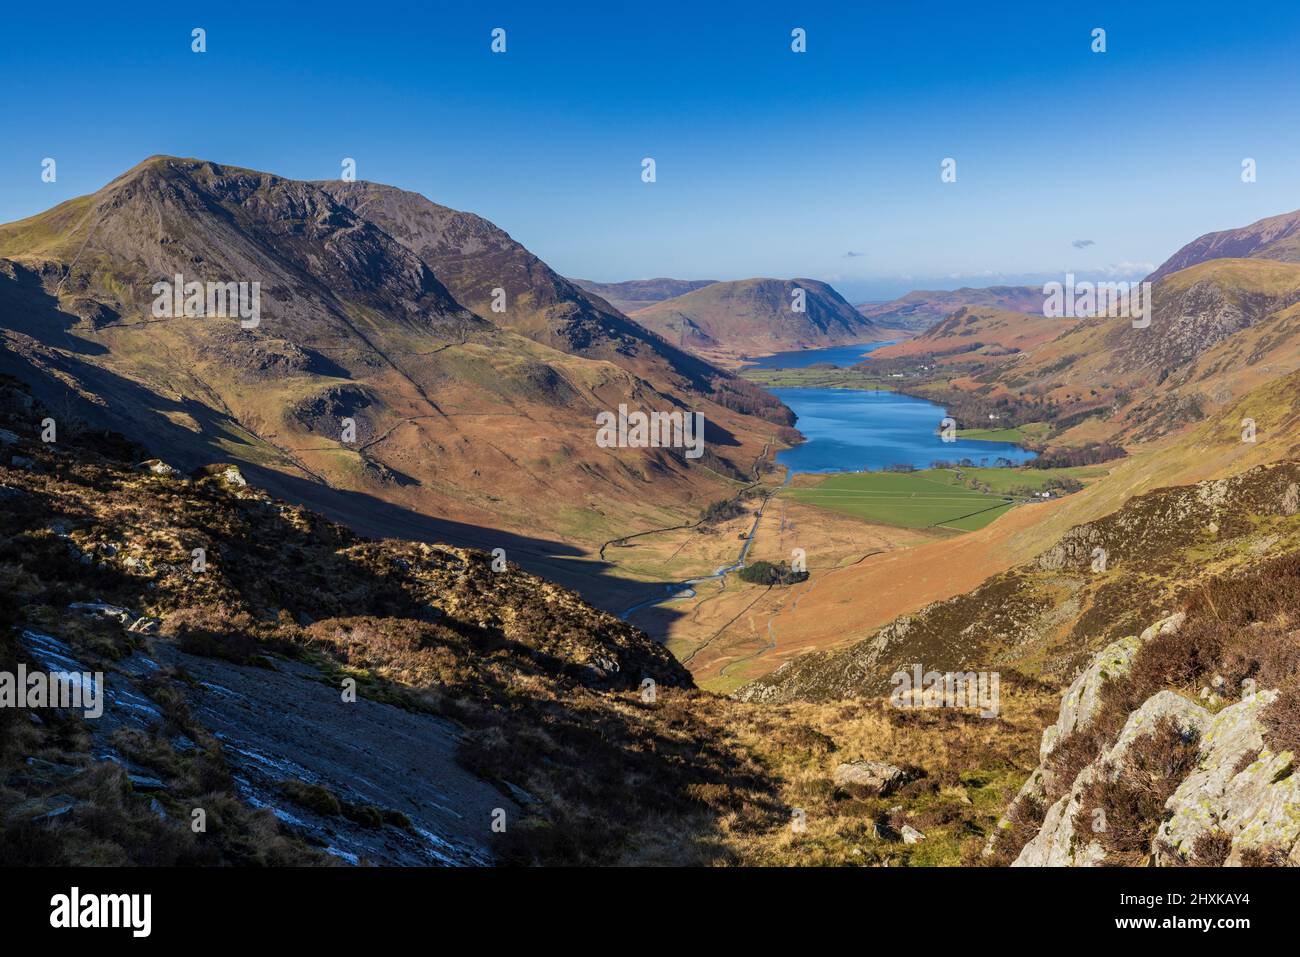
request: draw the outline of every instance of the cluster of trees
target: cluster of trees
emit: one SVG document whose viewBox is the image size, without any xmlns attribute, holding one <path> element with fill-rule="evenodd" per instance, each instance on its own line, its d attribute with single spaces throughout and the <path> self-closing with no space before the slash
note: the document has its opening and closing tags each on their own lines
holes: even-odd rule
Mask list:
<svg viewBox="0 0 1300 957">
<path fill-rule="evenodd" d="M 1040 469 L 1083 466 L 1096 464 L 1124 457 L 1128 454 L 1122 447 L 1106 442 L 1098 442 L 1075 448 L 1048 449 L 1028 463 L 1031 467 Z"/>
<path fill-rule="evenodd" d="M 746 510 L 736 499 L 724 499 L 710 503 L 701 512 L 700 518 L 702 526 L 707 526 L 719 523 L 744 514 Z"/>
<path fill-rule="evenodd" d="M 770 393 L 746 380 L 738 378 L 718 378 L 712 382 L 713 392 L 711 398 L 720 405 L 732 411 L 756 416 L 779 426 L 794 426 L 795 414 Z"/>
<path fill-rule="evenodd" d="M 982 457 L 978 463 L 968 457 L 964 457 L 959 460 L 935 460 L 931 467 L 938 469 L 956 470 L 962 468 L 985 468 L 990 467 L 988 457 Z M 1004 457 L 999 457 L 995 462 L 993 467 L 1014 467 L 1014 463 Z"/>
<path fill-rule="evenodd" d="M 1034 497 L 1043 491 L 1057 491 L 1063 494 L 1073 493 L 1083 488 L 1083 484 L 1078 480 L 1068 476 L 1050 478 L 1041 485 L 1032 485 L 1016 486 L 1009 489 L 1007 493 L 1015 497 Z"/>
<path fill-rule="evenodd" d="M 938 399 L 945 407 L 949 415 L 958 421 L 958 428 L 1010 428 L 1037 422 L 1051 422 L 1059 413 L 1059 408 L 1053 400 L 1043 396 L 1029 394 L 1022 398 L 1006 394 L 991 398 L 961 391 L 956 389 L 949 389 Z"/>
<path fill-rule="evenodd" d="M 745 582 L 763 585 L 777 585 L 784 586 L 804 581 L 808 578 L 808 571 L 795 571 L 785 562 L 772 563 L 764 560 L 759 560 L 748 565 L 737 574 Z"/>
</svg>

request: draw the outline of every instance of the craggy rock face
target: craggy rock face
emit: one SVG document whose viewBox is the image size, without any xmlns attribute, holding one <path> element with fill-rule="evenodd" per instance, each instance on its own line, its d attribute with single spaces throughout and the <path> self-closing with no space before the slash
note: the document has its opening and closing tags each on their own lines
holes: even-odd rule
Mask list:
<svg viewBox="0 0 1300 957">
<path fill-rule="evenodd" d="M 1040 831 L 1023 849 L 1012 866 L 1090 866 L 1105 861 L 1107 852 L 1081 827 L 1090 824 L 1084 800 L 1085 788 L 1102 775 L 1115 779 L 1124 771 L 1126 759 L 1136 740 L 1153 729 L 1162 718 L 1173 721 L 1182 733 L 1191 736 L 1199 735 L 1208 720 L 1208 713 L 1204 709 L 1174 693 L 1165 691 L 1153 696 L 1129 717 L 1116 743 L 1101 757 L 1081 771 L 1066 793 L 1049 808 Z M 1104 818 L 1091 821 L 1093 828 L 1106 828 Z"/>
<path fill-rule="evenodd" d="M 360 516 L 371 534 L 411 536 L 396 510 L 517 534 L 606 539 L 619 529 L 592 530 L 571 514 L 575 502 L 603 514 L 640 503 L 651 480 L 655 501 L 693 512 L 698 498 L 718 498 L 729 474 L 746 474 L 767 446 L 772 424 L 791 425 L 794 414 L 763 389 L 674 347 L 562 278 L 493 224 L 398 190 L 361 184 L 309 183 L 199 160 L 155 156 L 94 193 L 0 229 L 0 371 L 21 378 L 46 405 L 67 404 L 77 417 L 146 443 L 186 472 L 219 457 L 237 461 L 259 485 L 349 522 Z M 688 408 L 703 413 L 710 429 L 707 463 L 638 448 L 610 453 L 596 444 L 594 418 L 623 404 L 649 411 Z M 359 509 L 334 492 L 377 497 L 376 508 Z M 204 306 L 177 302 L 194 285 Z M 504 290 L 506 312 L 491 308 L 496 288 Z M 255 287 L 258 316 L 245 323 Z"/>
<path fill-rule="evenodd" d="M 568 353 L 612 361 L 637 373 L 662 391 L 679 390 L 704 394 L 733 408 L 741 408 L 728 394 L 743 394 L 746 410 L 776 424 L 793 425 L 793 414 L 774 397 L 676 347 L 677 336 L 661 337 L 662 330 L 633 321 L 579 284 L 562 277 L 497 226 L 473 214 L 444 207 L 414 193 L 379 184 L 360 182 L 324 182 L 315 184 L 341 204 L 380 227 L 417 255 L 462 303 L 482 318 Z M 508 308 L 492 308 L 500 289 Z"/>
<path fill-rule="evenodd" d="M 1037 832 L 1022 847 L 1012 866 L 1093 866 L 1110 861 L 1103 837 L 1108 823 L 1089 803 L 1088 793 L 1102 781 L 1117 782 L 1137 770 L 1136 744 L 1166 722 L 1195 753 L 1195 759 L 1182 767 L 1156 820 L 1151 821 L 1147 860 L 1158 865 L 1184 865 L 1189 862 L 1239 864 L 1252 862 L 1252 853 L 1300 865 L 1300 786 L 1291 772 L 1295 756 L 1290 750 L 1274 753 L 1267 746 L 1261 714 L 1279 698 L 1275 689 L 1251 690 L 1216 712 L 1221 700 L 1216 692 L 1203 694 L 1210 708 L 1170 690 L 1158 691 L 1130 713 L 1114 742 L 1077 772 L 1072 781 L 1056 781 L 1052 757 L 1068 736 L 1088 731 L 1098 713 L 1101 688 L 1127 674 L 1139 649 L 1156 637 L 1177 634 L 1185 618 L 1181 613 L 1152 625 L 1140 636 L 1126 637 L 1101 651 L 1064 694 L 1057 722 L 1044 731 L 1039 764 L 1009 808 L 1001 829 L 1027 805 L 1060 794 L 1047 808 Z M 1208 839 L 1218 839 L 1222 860 L 1203 861 Z"/>
<path fill-rule="evenodd" d="M 1278 699 L 1275 691 L 1260 691 L 1205 720 L 1202 736 L 1202 760 L 1167 802 L 1169 818 L 1162 824 L 1152 845 L 1156 864 L 1177 863 L 1193 854 L 1199 837 L 1217 831 L 1232 836 L 1231 850 L 1224 862 L 1230 865 L 1245 864 L 1244 856 L 1252 847 L 1289 851 L 1289 864 L 1300 865 L 1300 780 L 1292 773 L 1296 756 L 1289 751 L 1274 753 L 1267 748 L 1262 732 L 1261 713 Z"/>
</svg>

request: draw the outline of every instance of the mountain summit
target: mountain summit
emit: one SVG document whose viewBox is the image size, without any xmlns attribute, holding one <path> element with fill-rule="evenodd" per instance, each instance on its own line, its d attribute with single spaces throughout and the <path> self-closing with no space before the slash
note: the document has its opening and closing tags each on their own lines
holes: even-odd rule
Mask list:
<svg viewBox="0 0 1300 957">
<path fill-rule="evenodd" d="M 321 508 L 373 534 L 426 532 L 490 547 L 505 529 L 603 540 L 636 527 L 643 509 L 678 520 L 730 488 L 727 479 L 749 475 L 778 426 L 790 424 L 792 414 L 771 396 L 662 340 L 564 280 L 493 224 L 396 189 L 365 184 L 316 184 L 196 159 L 152 157 L 96 192 L 0 229 L 0 330 L 4 370 L 32 383 L 39 398 L 145 442 L 182 468 L 233 458 L 266 488 Z M 596 416 L 624 405 L 647 411 L 697 411 L 707 421 L 706 454 L 694 462 L 672 448 L 600 448 L 595 441 Z M 231 296 L 260 305 L 255 321 L 234 314 Z M 503 310 L 492 308 L 496 288 L 504 289 Z"/>
<path fill-rule="evenodd" d="M 753 279 L 712 283 L 685 294 L 653 304 L 634 313 L 633 319 L 675 343 L 704 355 L 734 356 L 857 343 L 885 337 L 880 328 L 853 308 L 831 285 L 812 279 Z"/>
<path fill-rule="evenodd" d="M 1262 219 L 1243 227 L 1208 233 L 1183 246 L 1151 274 L 1148 279 L 1154 281 L 1170 274 L 1211 259 L 1238 258 L 1264 259 L 1285 262 L 1300 262 L 1300 210 Z"/>
</svg>

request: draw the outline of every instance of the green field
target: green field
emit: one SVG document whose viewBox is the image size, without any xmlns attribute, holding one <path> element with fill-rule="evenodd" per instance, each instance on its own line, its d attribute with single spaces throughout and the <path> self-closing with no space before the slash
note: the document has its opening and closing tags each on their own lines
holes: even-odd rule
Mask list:
<svg viewBox="0 0 1300 957">
<path fill-rule="evenodd" d="M 1050 424 L 1042 422 L 1033 422 L 1018 427 L 1000 428 L 982 428 L 960 429 L 956 431 L 957 437 L 977 441 L 1011 442 L 1016 444 L 1041 443 L 1045 442 L 1051 430 Z"/>
<path fill-rule="evenodd" d="M 814 486 L 786 490 L 783 494 L 806 503 L 871 521 L 909 528 L 941 527 L 961 531 L 976 531 L 1024 500 L 1024 495 L 1043 489 L 1050 480 L 1069 477 L 1081 480 L 1105 473 L 1104 467 L 1052 469 L 969 468 L 957 470 L 931 469 L 908 473 L 873 472 L 832 474 Z M 973 481 L 985 487 L 987 491 L 969 487 Z"/>
<path fill-rule="evenodd" d="M 955 434 L 959 438 L 977 441 L 1006 442 L 1020 444 L 1024 442 L 1026 438 L 1025 434 L 1018 428 L 1002 428 L 1000 429 L 958 429 Z"/>
<path fill-rule="evenodd" d="M 927 471 L 914 473 L 848 473 L 831 475 L 816 486 L 789 490 L 785 493 L 797 500 L 875 522 L 913 528 L 940 526 L 966 531 L 980 528 L 1012 506 L 1013 501 L 1004 495 L 986 494 L 945 481 L 942 472 Z"/>
<path fill-rule="evenodd" d="M 1067 478 L 1083 481 L 1107 474 L 1108 468 L 1102 465 L 1062 468 L 1037 469 L 1031 468 L 1001 468 L 983 467 L 963 468 L 959 470 L 962 476 L 960 483 L 977 482 L 993 493 L 1023 493 L 1043 490 L 1051 480 Z M 924 474 L 935 476 L 945 474 L 950 482 L 957 483 L 956 474 L 950 470 L 927 470 Z"/>
</svg>

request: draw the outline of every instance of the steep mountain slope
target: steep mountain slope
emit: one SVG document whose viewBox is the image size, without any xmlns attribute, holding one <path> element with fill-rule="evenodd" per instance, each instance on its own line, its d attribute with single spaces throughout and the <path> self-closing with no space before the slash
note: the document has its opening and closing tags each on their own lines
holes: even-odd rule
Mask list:
<svg viewBox="0 0 1300 957">
<path fill-rule="evenodd" d="M 1230 258 L 1248 258 L 1274 260 L 1284 262 L 1300 262 L 1300 210 L 1263 219 L 1244 227 L 1208 233 L 1183 246 L 1148 277 L 1152 281 L 1211 259 Z"/>
<path fill-rule="evenodd" d="M 519 299 L 540 303 L 531 315 L 558 319 L 532 333 L 570 346 L 570 353 L 489 322 L 462 305 L 419 256 L 380 226 L 354 212 L 319 186 L 203 161 L 156 157 L 101 190 L 0 230 L 0 328 L 6 340 L 4 370 L 31 379 L 39 395 L 153 444 L 185 468 L 217 457 L 238 460 L 267 486 L 374 532 L 406 531 L 545 551 L 550 545 L 492 531 L 503 529 L 602 540 L 639 523 L 660 524 L 724 493 L 729 478 L 747 475 L 773 433 L 773 426 L 714 401 L 788 417 L 779 403 L 752 401 L 752 387 L 732 389 L 728 376 L 659 342 L 620 315 L 563 299 L 571 287 L 516 248 L 502 252 L 509 264 L 523 262 Z M 622 404 L 647 411 L 700 410 L 708 424 L 705 456 L 693 462 L 679 449 L 600 449 L 595 440 L 595 416 Z M 260 282 L 262 317 L 254 329 L 231 317 L 155 316 L 153 285 L 181 274 L 186 282 Z M 463 272 L 447 271 L 459 283 L 474 288 Z M 353 420 L 356 437 L 344 438 L 345 419 Z M 491 235 L 493 228 L 479 220 L 474 229 Z"/>
<path fill-rule="evenodd" d="M 574 278 L 569 281 L 586 291 L 600 297 L 623 313 L 628 314 L 656 303 L 683 295 L 711 284 L 717 280 L 682 280 L 667 278 L 644 279 L 612 283 L 602 283 Z"/>
<path fill-rule="evenodd" d="M 1300 301 L 1300 265 L 1252 259 L 1214 259 L 1167 276 L 1153 285 L 1150 324 L 1138 328 L 1126 317 L 1045 320 L 1037 316 L 1017 320 L 1031 341 L 1022 352 L 991 362 L 977 350 L 968 356 L 953 351 L 943 362 L 939 374 L 908 389 L 960 410 L 998 406 L 1001 419 L 1015 423 L 1045 422 L 1053 445 L 1079 446 L 1091 443 L 1143 441 L 1183 430 L 1268 379 L 1300 367 L 1300 342 L 1294 337 L 1292 306 Z M 994 337 L 977 327 L 969 330 L 972 342 Z M 908 343 L 891 351 L 904 354 L 914 347 Z M 1059 333 L 1049 335 L 1054 322 Z"/>
<path fill-rule="evenodd" d="M 1070 529 L 1055 545 L 1032 560 L 993 577 L 973 590 L 899 618 L 867 638 L 842 650 L 805 655 L 740 690 L 736 696 L 751 701 L 824 700 L 886 693 L 893 673 L 919 663 L 930 672 L 1012 669 L 1065 681 L 1099 647 L 1144 626 L 1163 609 L 1177 607 L 1196 591 L 1201 581 L 1254 566 L 1265 556 L 1300 552 L 1300 464 L 1289 462 L 1256 468 L 1231 478 L 1153 491 L 1134 498 L 1112 514 Z"/>
<path fill-rule="evenodd" d="M 675 347 L 558 274 L 502 230 L 478 216 L 440 206 L 415 193 L 373 183 L 333 181 L 315 184 L 353 211 L 377 225 L 417 255 L 448 288 L 457 300 L 484 319 L 567 353 L 610 361 L 640 376 L 662 390 L 693 393 L 718 398 L 743 397 L 746 410 L 755 409 L 777 424 L 791 425 L 792 417 L 776 400 L 745 382 Z M 493 302 L 499 288 L 503 295 L 495 309 Z"/>
<path fill-rule="evenodd" d="M 985 288 L 964 287 L 954 290 L 916 290 L 894 300 L 881 303 L 863 303 L 856 306 L 858 311 L 879 325 L 890 328 L 900 328 L 919 332 L 927 329 L 963 307 L 1042 314 L 1042 288 L 1030 286 L 994 286 Z"/>
<path fill-rule="evenodd" d="M 861 342 L 885 337 L 875 325 L 855 311 L 830 285 L 814 280 L 750 279 L 715 283 L 637 311 L 633 317 L 639 323 L 687 349 L 706 355 L 734 356 L 755 355 L 771 352 Z M 796 290 L 804 291 L 804 310 L 798 313 L 794 307 Z"/>
<path fill-rule="evenodd" d="M 999 721 L 919 721 L 886 707 L 751 706 L 695 690 L 683 668 L 645 635 L 565 591 L 511 567 L 497 572 L 488 553 L 400 540 L 366 541 L 304 509 L 268 497 L 229 466 L 214 462 L 188 479 L 120 438 L 63 419 L 58 442 L 40 441 L 41 421 L 54 413 L 0 377 L 0 669 L 99 671 L 107 707 L 98 719 L 73 710 L 0 708 L 0 865 L 594 864 L 954 864 L 973 854 L 1035 759 L 1033 721 L 1050 694 L 1031 684 L 1005 688 Z M 880 789 L 842 780 L 844 771 L 867 761 L 896 763 L 899 779 Z M 791 834 L 795 808 L 807 812 L 807 835 Z M 924 845 L 902 840 L 903 827 L 925 829 Z M 206 567 L 193 566 L 193 549 L 206 548 Z M 205 832 L 190 826 L 205 811 Z"/>
</svg>

